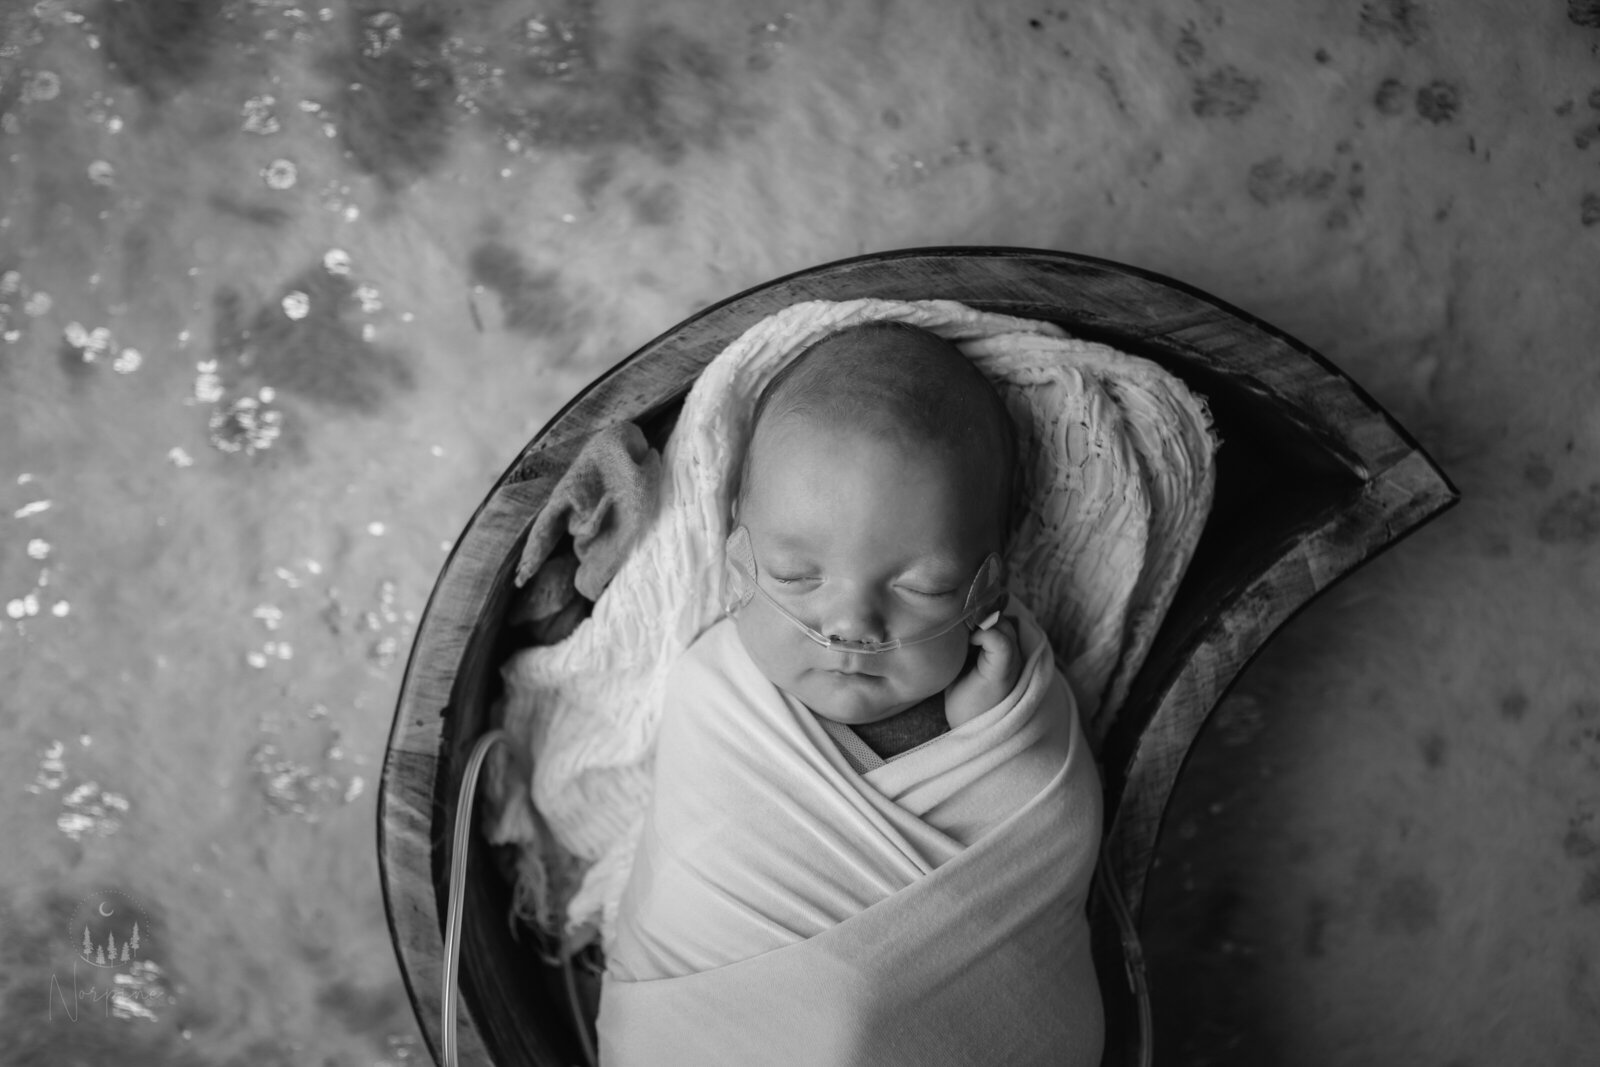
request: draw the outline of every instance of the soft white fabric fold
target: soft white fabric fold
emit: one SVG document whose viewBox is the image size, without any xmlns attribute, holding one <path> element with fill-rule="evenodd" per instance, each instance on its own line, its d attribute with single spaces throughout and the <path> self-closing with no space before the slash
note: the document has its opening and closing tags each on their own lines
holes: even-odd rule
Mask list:
<svg viewBox="0 0 1600 1067">
<path fill-rule="evenodd" d="M 1010 695 L 977 718 L 866 773 L 857 774 L 813 714 L 770 684 L 750 661 L 730 620 L 719 623 L 691 648 L 672 673 L 658 741 L 655 794 L 608 954 L 600 1023 L 603 1062 L 613 1067 L 641 1064 L 929 1064 L 1098 1063 L 1103 1024 L 1083 909 L 1098 849 L 1101 812 L 1099 780 L 1067 687 L 1035 622 L 1018 608 L 1024 668 Z"/>
</svg>

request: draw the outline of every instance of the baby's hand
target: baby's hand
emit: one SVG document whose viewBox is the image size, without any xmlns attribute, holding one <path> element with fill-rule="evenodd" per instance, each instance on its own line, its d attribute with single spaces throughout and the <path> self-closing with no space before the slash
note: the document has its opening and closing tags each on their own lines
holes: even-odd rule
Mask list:
<svg viewBox="0 0 1600 1067">
<path fill-rule="evenodd" d="M 980 649 L 976 662 L 952 683 L 945 693 L 945 713 L 951 728 L 956 728 L 998 704 L 1015 685 L 1021 670 L 1021 659 L 1015 625 L 1011 619 L 1002 617 L 996 624 L 986 629 L 975 630 L 971 636 L 971 643 Z"/>
</svg>

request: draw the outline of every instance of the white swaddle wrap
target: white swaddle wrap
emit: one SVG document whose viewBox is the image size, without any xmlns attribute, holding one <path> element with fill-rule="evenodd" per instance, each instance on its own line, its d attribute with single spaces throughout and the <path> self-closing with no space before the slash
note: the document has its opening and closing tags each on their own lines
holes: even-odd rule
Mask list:
<svg viewBox="0 0 1600 1067">
<path fill-rule="evenodd" d="M 847 325 L 890 319 L 921 327 L 952 342 L 994 382 L 1017 425 L 1022 467 L 1015 530 L 1006 554 L 1010 589 L 1035 613 L 1090 728 L 1114 715 L 1153 638 L 1199 537 L 1212 496 L 1214 447 L 1204 406 L 1177 380 L 1152 363 L 1069 337 L 1052 324 L 980 312 L 952 301 L 799 303 L 759 322 L 710 362 L 689 393 L 664 456 L 660 511 L 582 625 L 564 643 L 520 651 L 505 664 L 501 721 L 531 757 L 531 782 L 511 774 L 508 762 L 491 761 L 489 840 L 520 845 L 518 896 L 530 912 L 546 886 L 542 855 L 552 845 L 574 858 L 584 872 L 562 918 L 571 944 L 595 929 L 609 945 L 651 793 L 651 762 L 667 673 L 692 642 L 722 615 L 722 552 L 734 482 L 746 446 L 754 400 L 773 375 L 808 344 Z"/>
<path fill-rule="evenodd" d="M 994 706 L 946 733 L 863 772 L 844 755 L 824 722 L 765 678 L 748 655 L 731 620 L 719 621 L 681 658 L 670 677 L 655 761 L 656 789 L 611 942 L 599 1016 L 600 1057 L 606 1065 L 813 1064 L 918 1067 L 1037 1063 L 1095 1065 L 1101 1056 L 1103 1014 L 1084 912 L 1100 836 L 1101 786 L 1068 689 L 1042 633 L 1022 606 L 1013 604 L 1023 662 L 1016 685 Z"/>
<path fill-rule="evenodd" d="M 1025 609 L 1013 604 L 1024 665 L 1007 697 L 965 724 L 867 771 L 857 771 L 819 718 L 764 677 L 745 651 L 731 620 L 720 621 L 680 659 L 670 679 L 655 763 L 656 791 L 608 954 L 608 975 L 628 981 L 647 981 L 707 971 L 811 938 L 859 914 L 945 864 L 1022 809 L 1075 760 L 1063 783 L 1071 801 L 1057 835 L 1069 851 L 1060 864 L 1063 882 L 1076 875 L 1078 896 L 1086 892 L 1098 842 L 1101 806 L 1097 773 L 1047 642 Z"/>
</svg>

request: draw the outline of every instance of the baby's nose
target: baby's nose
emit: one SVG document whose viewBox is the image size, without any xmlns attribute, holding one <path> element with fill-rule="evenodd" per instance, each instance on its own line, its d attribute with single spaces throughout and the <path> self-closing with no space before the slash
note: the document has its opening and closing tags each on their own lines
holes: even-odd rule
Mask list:
<svg viewBox="0 0 1600 1067">
<path fill-rule="evenodd" d="M 881 641 L 887 639 L 885 614 L 878 597 L 865 590 L 851 589 L 842 592 L 831 600 L 822 618 L 820 628 L 826 637 L 852 641 Z"/>
</svg>

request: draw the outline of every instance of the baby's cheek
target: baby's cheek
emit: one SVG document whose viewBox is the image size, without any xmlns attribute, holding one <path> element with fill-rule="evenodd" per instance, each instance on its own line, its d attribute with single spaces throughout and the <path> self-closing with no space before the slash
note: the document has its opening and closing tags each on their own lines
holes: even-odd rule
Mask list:
<svg viewBox="0 0 1600 1067">
<path fill-rule="evenodd" d="M 801 667 L 799 652 L 793 647 L 792 630 L 786 632 L 774 627 L 757 612 L 746 609 L 735 615 L 735 627 L 748 654 L 765 677 L 781 688 L 788 688 Z"/>
<path fill-rule="evenodd" d="M 959 628 L 915 650 L 918 660 L 914 670 L 919 689 L 924 689 L 928 696 L 947 688 L 962 674 L 967 664 L 972 647 L 969 640 L 969 632 L 964 626 Z"/>
</svg>

